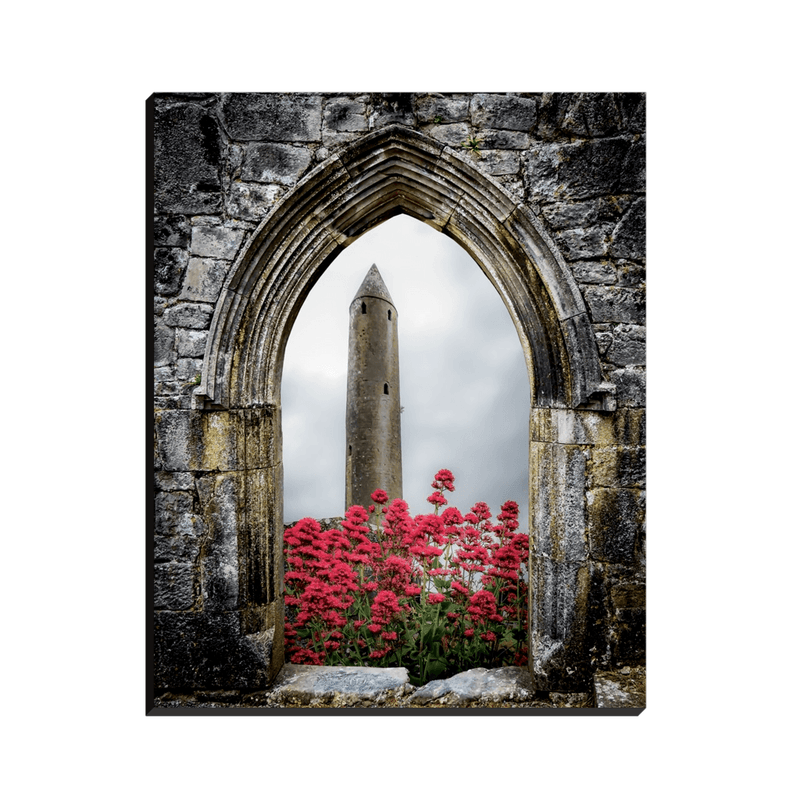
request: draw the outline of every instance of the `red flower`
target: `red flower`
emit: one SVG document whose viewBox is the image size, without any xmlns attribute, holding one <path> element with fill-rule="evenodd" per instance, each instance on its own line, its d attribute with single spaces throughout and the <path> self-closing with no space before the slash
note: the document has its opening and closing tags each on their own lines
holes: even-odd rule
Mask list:
<svg viewBox="0 0 800 800">
<path fill-rule="evenodd" d="M 432 605 L 437 604 L 444 603 L 446 599 L 445 595 L 437 593 L 431 593 L 428 595 L 427 602 Z"/>
<path fill-rule="evenodd" d="M 371 495 L 371 499 L 377 504 L 384 505 L 388 500 L 388 495 L 384 490 L 380 489 L 376 489 Z"/>
</svg>

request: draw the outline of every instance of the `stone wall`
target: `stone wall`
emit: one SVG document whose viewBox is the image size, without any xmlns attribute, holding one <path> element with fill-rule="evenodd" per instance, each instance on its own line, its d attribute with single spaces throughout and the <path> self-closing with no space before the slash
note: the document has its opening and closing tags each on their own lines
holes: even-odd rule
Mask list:
<svg viewBox="0 0 800 800">
<path fill-rule="evenodd" d="M 541 324 L 568 356 L 553 356 L 555 363 L 587 362 L 588 385 L 579 390 L 569 381 L 546 397 L 534 389 L 531 417 L 532 674 L 539 688 L 583 687 L 594 669 L 644 662 L 645 150 L 645 100 L 640 94 L 207 94 L 154 95 L 147 103 L 152 135 L 155 451 L 153 638 L 156 688 L 258 688 L 268 684 L 282 665 L 282 478 L 279 403 L 269 396 L 231 404 L 205 393 L 210 363 L 235 371 L 247 336 L 268 335 L 243 325 L 220 331 L 215 319 L 248 317 L 234 305 L 242 298 L 281 290 L 307 266 L 289 268 L 257 287 L 243 267 L 261 245 L 262 220 L 291 201 L 299 209 L 308 181 L 322 181 L 340 156 L 354 182 L 360 174 L 344 156 L 385 128 L 411 138 L 440 159 L 482 179 L 469 189 L 507 207 L 495 237 L 508 254 L 520 251 L 517 219 L 528 220 L 532 242 L 518 258 L 521 278 L 542 302 L 541 323 L 514 308 L 515 323 L 522 332 Z M 421 208 L 418 216 L 468 246 L 469 207 L 463 205 L 448 218 Z M 336 253 L 329 247 L 315 256 L 314 269 Z M 572 295 L 573 308 L 564 310 L 557 291 Z M 309 284 L 300 282 L 292 297 L 300 303 Z M 582 317 L 589 319 L 591 342 L 579 330 Z M 356 234 L 336 232 L 339 249 Z M 526 355 L 534 366 L 544 358 L 532 348 Z M 331 193 L 349 190 L 332 181 Z"/>
</svg>

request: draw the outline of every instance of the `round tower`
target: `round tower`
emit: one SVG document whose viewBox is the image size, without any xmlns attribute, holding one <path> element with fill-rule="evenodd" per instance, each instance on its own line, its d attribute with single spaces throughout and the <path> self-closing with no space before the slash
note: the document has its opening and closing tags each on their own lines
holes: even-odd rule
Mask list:
<svg viewBox="0 0 800 800">
<path fill-rule="evenodd" d="M 366 508 L 373 502 L 369 496 L 377 489 L 384 489 L 391 500 L 402 496 L 402 474 L 397 311 L 377 267 L 373 263 L 350 306 L 346 427 L 346 509 L 355 504 Z"/>
</svg>

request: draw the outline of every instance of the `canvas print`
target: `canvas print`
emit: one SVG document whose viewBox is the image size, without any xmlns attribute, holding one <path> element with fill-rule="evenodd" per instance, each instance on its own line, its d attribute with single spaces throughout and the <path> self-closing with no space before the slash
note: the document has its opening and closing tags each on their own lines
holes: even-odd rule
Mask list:
<svg viewBox="0 0 800 800">
<path fill-rule="evenodd" d="M 147 713 L 423 713 L 638 714 L 645 706 L 645 191 L 646 102 L 644 93 L 313 93 L 163 93 L 147 99 L 150 274 L 153 287 L 153 459 L 148 570 Z"/>
</svg>

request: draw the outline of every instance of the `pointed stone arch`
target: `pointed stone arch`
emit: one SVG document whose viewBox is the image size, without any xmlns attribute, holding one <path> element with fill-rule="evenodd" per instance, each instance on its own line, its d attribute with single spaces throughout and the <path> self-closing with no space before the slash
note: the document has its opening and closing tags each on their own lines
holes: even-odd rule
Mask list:
<svg viewBox="0 0 800 800">
<path fill-rule="evenodd" d="M 604 383 L 592 327 L 581 293 L 557 248 L 533 213 L 466 157 L 412 129 L 394 126 L 366 135 L 320 165 L 293 188 L 255 230 L 233 266 L 216 305 L 206 349 L 201 382 L 193 399 L 205 464 L 221 464 L 220 473 L 208 478 L 211 514 L 221 567 L 214 572 L 204 607 L 225 612 L 224 620 L 236 618 L 232 641 L 262 679 L 270 680 L 282 665 L 282 581 L 283 492 L 280 393 L 284 352 L 292 326 L 309 291 L 340 251 L 376 225 L 403 212 L 450 236 L 470 253 L 502 297 L 518 333 L 528 369 L 531 392 L 530 518 L 535 554 L 531 562 L 531 670 L 538 688 L 563 689 L 584 684 L 588 676 L 587 621 L 589 566 L 585 513 L 587 482 L 583 447 L 599 434 L 598 411 L 614 409 L 614 386 Z"/>
<path fill-rule="evenodd" d="M 609 403 L 591 325 L 580 291 L 553 242 L 533 214 L 493 180 L 451 149 L 409 128 L 392 126 L 368 135 L 323 163 L 297 185 L 259 225 L 233 267 L 217 303 L 205 356 L 202 382 L 195 394 L 198 407 L 237 408 L 279 406 L 283 356 L 291 327 L 308 292 L 339 252 L 368 230 L 396 214 L 405 213 L 428 224 L 457 241 L 472 256 L 500 294 L 519 333 L 530 379 L 533 407 L 570 408 Z"/>
</svg>

